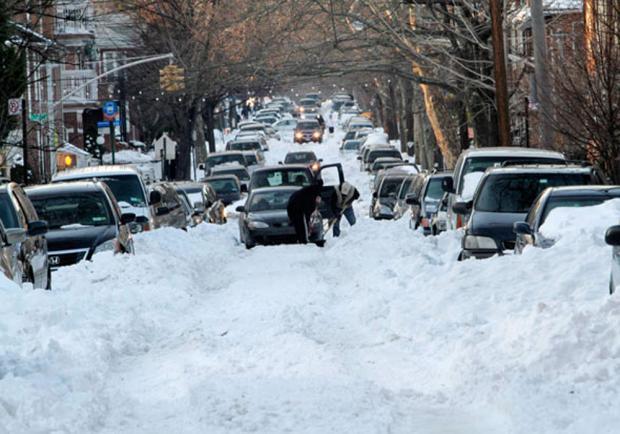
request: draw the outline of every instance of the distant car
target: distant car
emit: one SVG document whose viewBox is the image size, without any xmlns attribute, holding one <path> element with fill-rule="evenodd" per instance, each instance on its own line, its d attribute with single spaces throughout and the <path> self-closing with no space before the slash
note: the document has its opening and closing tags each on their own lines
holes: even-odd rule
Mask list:
<svg viewBox="0 0 620 434">
<path fill-rule="evenodd" d="M 268 138 L 274 138 L 278 140 L 281 138 L 277 131 L 269 125 L 265 125 L 261 123 L 252 122 L 254 123 L 244 125 L 240 127 L 240 131 L 250 132 L 248 131 L 257 132 L 261 132 L 265 133 Z"/>
<path fill-rule="evenodd" d="M 24 230 L 25 238 L 18 245 L 18 258 L 22 265 L 22 276 L 25 282 L 33 283 L 34 288 L 51 289 L 51 276 L 48 255 L 48 247 L 45 235 L 48 230 L 48 225 L 38 214 L 30 199 L 19 185 L 13 182 L 0 185 L 0 218 L 5 230 Z"/>
<path fill-rule="evenodd" d="M 212 169 L 217 166 L 221 165 L 238 164 L 244 166 L 247 164 L 244 154 L 240 151 L 229 151 L 225 152 L 212 153 L 208 155 L 205 164 L 205 173 L 210 174 Z"/>
<path fill-rule="evenodd" d="M 204 179 L 204 182 L 208 183 L 215 191 L 218 199 L 222 201 L 226 206 L 241 199 L 241 185 L 237 176 L 231 174 L 227 175 L 210 176 Z"/>
<path fill-rule="evenodd" d="M 279 132 L 285 132 L 292 131 L 296 128 L 298 120 L 290 118 L 285 118 L 287 119 L 282 119 L 278 121 L 272 125 L 275 130 Z"/>
<path fill-rule="evenodd" d="M 412 212 L 410 227 L 416 229 L 421 226 L 425 235 L 436 234 L 437 230 L 433 231 L 432 220 L 435 215 L 439 210 L 439 206 L 444 194 L 442 187 L 443 180 L 448 177 L 451 177 L 451 173 L 440 173 L 428 174 L 418 179 L 420 183 L 415 185 L 413 195 L 406 199 L 411 206 Z"/>
<path fill-rule="evenodd" d="M 550 212 L 557 208 L 566 208 L 585 207 L 598 205 L 608 200 L 620 198 L 620 186 L 597 186 L 586 186 L 552 187 L 543 191 L 533 203 L 524 221 L 515 222 L 513 226 L 516 236 L 515 253 L 520 254 L 527 245 L 545 248 L 551 247 L 555 241 L 543 235 L 540 230 Z"/>
<path fill-rule="evenodd" d="M 376 159 L 384 157 L 389 157 L 402 160 L 402 156 L 401 152 L 397 149 L 392 147 L 378 147 L 376 148 L 370 148 L 362 162 L 361 166 L 363 170 L 370 171 L 372 165 Z"/>
<path fill-rule="evenodd" d="M 135 169 L 129 166 L 119 165 L 105 165 L 60 171 L 52 177 L 52 183 L 60 182 L 89 181 L 95 180 L 105 182 L 112 191 L 123 213 L 132 213 L 136 215 L 136 223 L 140 224 L 141 230 L 146 231 L 152 229 L 153 216 L 151 214 L 151 207 L 148 201 L 148 190 L 141 174 Z"/>
<path fill-rule="evenodd" d="M 402 158 L 388 157 L 380 157 L 375 160 L 370 167 L 369 171 L 374 174 L 375 173 L 386 168 L 391 167 L 398 165 L 403 162 Z"/>
<path fill-rule="evenodd" d="M 294 227 L 288 218 L 287 207 L 290 196 L 301 187 L 292 186 L 280 186 L 254 189 L 249 195 L 245 205 L 237 208 L 239 219 L 240 241 L 249 249 L 259 244 L 267 244 L 289 242 L 295 242 L 296 236 Z"/>
<path fill-rule="evenodd" d="M 315 153 L 311 151 L 295 151 L 287 153 L 284 160 L 284 164 L 311 164 L 319 161 Z"/>
<path fill-rule="evenodd" d="M 369 213 L 372 218 L 376 220 L 389 220 L 394 219 L 394 208 L 396 204 L 398 192 L 404 180 L 410 175 L 404 174 L 395 174 L 384 177 L 379 185 L 378 189 L 373 192 Z"/>
<path fill-rule="evenodd" d="M 344 152 L 355 151 L 359 150 L 359 148 L 361 145 L 361 140 L 353 139 L 349 140 L 347 140 L 341 145 L 340 150 Z"/>
<path fill-rule="evenodd" d="M 226 151 L 262 151 L 263 147 L 259 140 L 253 140 L 254 139 L 250 138 L 245 139 L 237 139 L 226 144 Z"/>
<path fill-rule="evenodd" d="M 311 169 L 306 165 L 283 165 L 279 166 L 273 166 L 256 169 L 251 176 L 249 189 L 250 191 L 256 188 L 283 186 L 296 186 L 301 187 L 313 184 L 315 175 Z"/>
<path fill-rule="evenodd" d="M 396 199 L 396 203 L 393 209 L 394 213 L 393 217 L 395 220 L 403 217 L 409 209 L 411 205 L 406 202 L 407 196 L 411 188 L 411 186 L 417 175 L 410 175 L 405 178 L 402 183 L 397 193 Z"/>
<path fill-rule="evenodd" d="M 272 115 L 266 115 L 255 118 L 256 121 L 261 123 L 265 125 L 270 125 L 270 126 L 276 123 L 279 119 L 280 118 Z"/>
<path fill-rule="evenodd" d="M 269 151 L 268 137 L 264 132 L 260 131 L 239 131 L 233 141 L 248 141 L 253 140 L 259 142 L 261 147 L 260 151 Z"/>
<path fill-rule="evenodd" d="M 54 269 L 75 264 L 83 260 L 91 260 L 95 254 L 107 251 L 118 253 L 133 253 L 134 249 L 130 226 L 134 223 L 136 215 L 132 213 L 123 213 L 111 189 L 104 182 L 82 181 L 81 182 L 59 183 L 30 187 L 26 191 L 39 215 L 48 222 L 49 230 L 46 236 L 48 245 L 50 266 Z"/>
<path fill-rule="evenodd" d="M 453 205 L 454 213 L 470 215 L 462 242 L 462 249 L 459 259 L 467 259 L 472 257 L 480 259 L 490 257 L 508 250 L 514 250 L 516 237 L 513 227 L 514 223 L 523 220 L 537 196 L 548 187 L 597 184 L 599 182 L 592 168 L 560 165 L 532 165 L 534 166 L 488 168 L 479 182 L 473 200 L 466 202 L 458 202 Z"/>
<path fill-rule="evenodd" d="M 297 143 L 315 142 L 322 143 L 323 139 L 323 131 L 318 121 L 316 120 L 308 120 L 304 119 L 299 121 L 294 131 L 294 141 Z"/>
<path fill-rule="evenodd" d="M 175 182 L 174 186 L 177 193 L 184 203 L 186 211 L 188 226 L 195 226 L 203 221 L 206 221 L 207 205 L 207 200 L 204 194 L 204 188 L 203 184 L 194 182 Z"/>
<path fill-rule="evenodd" d="M 246 167 L 234 164 L 228 165 L 221 165 L 213 168 L 211 172 L 211 176 L 229 175 L 233 175 L 237 177 L 240 183 L 241 187 L 241 192 L 247 192 L 249 186 L 250 178 L 250 174 Z"/>
<path fill-rule="evenodd" d="M 507 162 L 515 162 L 523 164 L 565 164 L 565 157 L 560 152 L 531 148 L 509 147 L 490 147 L 488 148 L 472 148 L 463 152 L 457 160 L 453 174 L 453 178 L 446 180 L 442 188 L 448 193 L 448 228 L 453 229 L 459 228 L 467 223 L 468 214 L 462 215 L 454 213 L 453 208 L 454 203 L 471 200 L 471 196 L 475 190 L 476 183 L 487 168 L 498 167 Z"/>
<path fill-rule="evenodd" d="M 21 243 L 25 241 L 27 237 L 26 231 L 21 228 L 5 229 L 0 220 L 0 271 L 10 280 L 21 286 L 23 283 L 23 264 L 20 260 Z"/>
<path fill-rule="evenodd" d="M 248 169 L 248 171 L 252 171 L 258 167 L 261 167 L 265 165 L 265 159 L 264 154 L 260 151 L 244 151 L 243 154 L 246 161 L 245 165 Z"/>
</svg>

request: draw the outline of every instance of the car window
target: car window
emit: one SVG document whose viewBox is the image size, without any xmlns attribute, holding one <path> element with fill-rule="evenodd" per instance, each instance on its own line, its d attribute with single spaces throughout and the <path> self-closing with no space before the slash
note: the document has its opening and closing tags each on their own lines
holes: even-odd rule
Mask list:
<svg viewBox="0 0 620 434">
<path fill-rule="evenodd" d="M 274 210 L 283 210 L 287 208 L 289 199 L 293 192 L 293 191 L 285 190 L 287 191 L 258 192 L 253 195 L 249 205 L 249 211 L 254 212 Z"/>
<path fill-rule="evenodd" d="M 223 164 L 230 163 L 238 163 L 244 166 L 245 162 L 243 155 L 234 154 L 230 155 L 224 155 L 208 156 L 206 162 L 207 166 L 212 167 Z"/>
<path fill-rule="evenodd" d="M 391 195 L 396 195 L 403 181 L 403 178 L 385 178 L 381 184 L 381 188 L 379 193 L 379 197 L 387 197 Z"/>
<path fill-rule="evenodd" d="M 26 223 L 38 220 L 38 217 L 36 211 L 31 202 L 26 195 L 21 187 L 17 186 L 13 190 L 14 195 L 26 219 Z"/>
<path fill-rule="evenodd" d="M 445 178 L 438 177 L 434 177 L 429 180 L 425 195 L 425 199 L 435 200 L 439 200 L 443 197 L 442 180 Z"/>
<path fill-rule="evenodd" d="M 286 155 L 285 160 L 285 164 L 305 163 L 309 163 L 317 160 L 316 155 L 311 152 L 300 152 L 296 153 L 290 153 Z"/>
<path fill-rule="evenodd" d="M 395 150 L 379 150 L 371 151 L 369 155 L 368 156 L 368 163 L 373 163 L 377 158 L 386 157 L 392 157 L 400 159 L 402 159 L 402 157 L 399 151 L 394 149 Z"/>
<path fill-rule="evenodd" d="M 5 228 L 9 229 L 14 228 L 20 228 L 18 217 L 13 204 L 10 197 L 7 193 L 2 193 L 4 194 L 0 194 L 0 218 Z"/>
<path fill-rule="evenodd" d="M 491 175 L 487 177 L 478 194 L 474 208 L 479 211 L 510 213 L 527 213 L 536 197 L 546 188 L 557 186 L 590 184 L 591 179 L 589 174 L 577 173 L 534 173 L 530 174 Z"/>
<path fill-rule="evenodd" d="M 401 185 L 399 192 L 399 199 L 403 199 L 405 198 L 410 187 L 414 179 L 410 178 L 406 178 Z"/>
<path fill-rule="evenodd" d="M 306 186 L 311 184 L 312 180 L 309 175 L 308 171 L 303 169 L 284 169 L 280 170 L 255 172 L 252 177 L 252 188 L 256 188 L 273 186 L 288 185 Z"/>
<path fill-rule="evenodd" d="M 118 175 L 96 178 L 97 180 L 105 182 L 112 191 L 115 197 L 118 202 L 125 202 L 134 207 L 142 207 L 146 206 L 146 198 L 143 190 L 141 181 L 138 175 L 131 174 L 127 175 Z"/>
<path fill-rule="evenodd" d="M 64 195 L 45 197 L 35 197 L 31 200 L 40 218 L 46 221 L 50 229 L 58 229 L 85 226 L 102 226 L 115 224 L 105 196 L 101 193 L 89 194 L 81 194 Z"/>
<path fill-rule="evenodd" d="M 235 193 L 239 192 L 239 187 L 237 183 L 234 179 L 229 179 L 223 178 L 225 179 L 216 179 L 207 181 L 213 188 L 217 194 L 228 194 Z"/>
<path fill-rule="evenodd" d="M 557 208 L 572 208 L 594 206 L 599 205 L 606 201 L 611 199 L 611 197 L 552 197 L 548 200 L 541 218 L 540 225 L 542 225 L 551 211 Z"/>
</svg>

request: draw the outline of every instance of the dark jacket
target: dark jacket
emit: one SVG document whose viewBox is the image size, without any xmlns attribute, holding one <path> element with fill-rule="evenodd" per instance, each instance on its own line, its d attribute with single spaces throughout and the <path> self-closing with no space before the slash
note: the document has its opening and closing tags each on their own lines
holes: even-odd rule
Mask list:
<svg viewBox="0 0 620 434">
<path fill-rule="evenodd" d="M 304 214 L 308 219 L 317 207 L 316 201 L 316 197 L 321 195 L 322 187 L 318 185 L 311 185 L 302 188 L 291 195 L 287 207 L 287 212 L 290 218 L 293 216 Z"/>
</svg>

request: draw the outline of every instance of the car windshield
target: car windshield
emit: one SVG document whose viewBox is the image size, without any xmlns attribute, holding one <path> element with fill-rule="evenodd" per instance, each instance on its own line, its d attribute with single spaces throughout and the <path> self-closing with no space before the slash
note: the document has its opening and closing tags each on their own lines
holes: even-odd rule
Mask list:
<svg viewBox="0 0 620 434">
<path fill-rule="evenodd" d="M 283 191 L 275 191 L 255 193 L 252 197 L 249 207 L 249 211 L 254 212 L 277 210 L 285 210 L 287 207 L 289 199 L 293 192 L 289 190 Z"/>
<path fill-rule="evenodd" d="M 0 194 L 0 218 L 4 227 L 8 229 L 13 228 L 18 228 L 19 225 L 16 213 L 10 198 L 8 194 Z"/>
<path fill-rule="evenodd" d="M 349 140 L 354 138 L 356 134 L 356 132 L 354 131 L 348 131 L 345 135 L 344 140 Z"/>
<path fill-rule="evenodd" d="M 472 157 L 465 160 L 462 171 L 460 175 L 462 179 L 466 175 L 475 172 L 485 172 L 487 168 L 494 166 L 501 166 L 501 163 L 513 161 L 522 161 L 526 164 L 532 164 L 543 163 L 548 164 L 555 163 L 564 164 L 564 160 L 556 158 L 524 157 L 514 156 L 515 157 L 499 156 L 488 156 L 486 157 Z M 461 182 L 459 188 L 458 195 L 462 194 L 463 187 L 464 183 Z"/>
<path fill-rule="evenodd" d="M 487 178 L 476 199 L 475 210 L 489 212 L 512 213 L 526 213 L 540 192 L 549 187 L 591 184 L 590 175 L 582 173 L 540 173 L 522 174 L 510 174 L 492 175 Z"/>
<path fill-rule="evenodd" d="M 307 121 L 303 122 L 299 122 L 297 125 L 297 129 L 306 130 L 317 129 L 320 127 L 319 126 L 318 122 L 310 122 Z"/>
<path fill-rule="evenodd" d="M 259 164 L 258 163 L 258 160 L 256 155 L 245 155 L 244 157 L 248 166 L 255 165 Z"/>
<path fill-rule="evenodd" d="M 444 192 L 442 188 L 442 180 L 445 178 L 436 177 L 430 179 L 428 185 L 425 196 L 425 200 L 432 200 L 437 201 L 441 200 Z"/>
<path fill-rule="evenodd" d="M 245 162 L 244 156 L 235 154 L 233 155 L 224 155 L 208 156 L 206 163 L 209 167 L 213 167 L 219 165 L 229 163 L 238 163 L 244 166 Z"/>
<path fill-rule="evenodd" d="M 246 169 L 242 168 L 233 168 L 229 169 L 219 170 L 214 174 L 221 175 L 235 175 L 238 179 L 242 181 L 249 180 L 250 178 L 248 173 Z"/>
<path fill-rule="evenodd" d="M 399 199 L 404 199 L 406 196 L 413 180 L 412 178 L 406 178 L 402 183 L 399 192 Z"/>
<path fill-rule="evenodd" d="M 361 142 L 360 141 L 356 141 L 350 140 L 346 142 L 345 141 L 344 148 L 346 150 L 358 150 Z"/>
<path fill-rule="evenodd" d="M 229 144 L 229 150 L 236 151 L 243 151 L 260 150 L 261 146 L 259 142 L 233 142 Z"/>
<path fill-rule="evenodd" d="M 85 226 L 106 226 L 114 224 L 109 208 L 106 204 L 106 198 L 101 194 L 73 194 L 69 195 L 61 194 L 62 195 L 51 197 L 35 197 L 31 199 L 39 217 L 47 222 L 50 229 L 67 228 Z"/>
<path fill-rule="evenodd" d="M 239 193 L 239 188 L 237 182 L 233 179 L 227 178 L 222 179 L 215 179 L 207 181 L 213 188 L 217 194 L 224 194 Z"/>
<path fill-rule="evenodd" d="M 253 173 L 252 182 L 252 188 L 271 187 L 275 186 L 288 185 L 307 186 L 311 184 L 312 182 L 311 178 L 307 170 L 301 169 L 280 169 L 272 171 L 261 171 Z"/>
<path fill-rule="evenodd" d="M 594 206 L 599 205 L 604 202 L 613 198 L 610 197 L 563 197 L 553 197 L 548 200 L 543 213 L 540 224 L 542 225 L 551 211 L 557 208 L 570 208 Z"/>
<path fill-rule="evenodd" d="M 379 194 L 380 197 L 387 197 L 392 195 L 396 196 L 403 181 L 403 178 L 387 178 L 383 180 Z"/>
<path fill-rule="evenodd" d="M 399 151 L 395 149 L 387 149 L 385 150 L 379 150 L 371 151 L 368 157 L 368 161 L 369 163 L 373 163 L 377 158 L 387 157 L 391 157 L 395 158 L 402 159 L 402 157 Z"/>
<path fill-rule="evenodd" d="M 289 164 L 293 164 L 298 163 L 302 164 L 305 163 L 309 163 L 317 160 L 316 155 L 311 152 L 300 152 L 298 153 L 290 153 L 286 155 L 284 163 Z"/>
<path fill-rule="evenodd" d="M 146 199 L 139 176 L 137 175 L 116 175 L 97 178 L 97 180 L 105 182 L 112 191 L 118 203 L 125 202 L 135 207 L 146 207 Z"/>
</svg>

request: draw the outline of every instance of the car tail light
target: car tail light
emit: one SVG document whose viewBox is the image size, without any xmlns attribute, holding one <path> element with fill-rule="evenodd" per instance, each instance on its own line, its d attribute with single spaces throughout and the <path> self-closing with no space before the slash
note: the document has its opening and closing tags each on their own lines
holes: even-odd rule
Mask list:
<svg viewBox="0 0 620 434">
<path fill-rule="evenodd" d="M 457 215 L 456 222 L 456 227 L 457 229 L 462 227 L 463 225 L 463 223 L 461 215 Z"/>
</svg>

